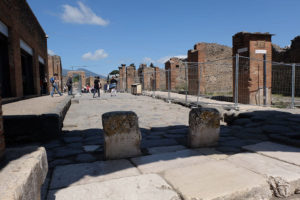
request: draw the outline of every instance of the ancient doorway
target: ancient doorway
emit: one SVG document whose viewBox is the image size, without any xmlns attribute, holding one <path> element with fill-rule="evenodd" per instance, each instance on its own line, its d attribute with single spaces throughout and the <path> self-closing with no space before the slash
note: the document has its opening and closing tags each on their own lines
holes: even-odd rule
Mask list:
<svg viewBox="0 0 300 200">
<path fill-rule="evenodd" d="M 32 56 L 25 51 L 21 49 L 21 56 L 22 74 L 23 94 L 24 96 L 29 95 L 33 95 L 34 93 L 34 88 L 33 71 L 33 60 Z"/>
<path fill-rule="evenodd" d="M 48 92 L 48 88 L 47 79 L 45 71 L 46 71 L 45 66 L 44 64 L 40 63 L 39 64 L 39 68 L 40 78 L 40 82 L 41 94 L 44 95 L 42 94 L 47 94 Z"/>
<path fill-rule="evenodd" d="M 6 37 L 0 33 L 0 83 L 2 87 L 1 92 L 1 94 L 2 98 L 11 97 L 12 93 L 11 95 L 10 75 L 9 61 L 8 52 L 8 41 L 7 37 Z"/>
</svg>

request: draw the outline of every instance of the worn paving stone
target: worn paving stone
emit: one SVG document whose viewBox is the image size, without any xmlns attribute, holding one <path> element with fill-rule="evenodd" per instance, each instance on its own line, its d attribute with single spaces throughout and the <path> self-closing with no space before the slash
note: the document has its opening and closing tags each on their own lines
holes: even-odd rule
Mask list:
<svg viewBox="0 0 300 200">
<path fill-rule="evenodd" d="M 273 125 L 264 125 L 262 128 L 264 132 L 266 132 L 270 134 L 273 133 L 278 133 L 291 132 L 291 129 L 285 126 Z"/>
<path fill-rule="evenodd" d="M 178 145 L 178 142 L 176 140 L 172 139 L 171 139 L 165 138 L 167 139 L 160 139 L 146 140 L 142 140 L 141 145 L 142 148 L 148 148 L 162 146 L 167 146 Z"/>
<path fill-rule="evenodd" d="M 54 160 L 49 163 L 49 167 L 51 168 L 55 167 L 59 165 L 64 165 L 72 163 L 72 161 L 68 159 L 57 159 L 55 160 Z"/>
<path fill-rule="evenodd" d="M 172 138 L 170 139 L 174 138 L 172 139 L 177 139 L 180 138 L 178 139 L 183 138 L 187 138 L 187 136 L 185 135 L 179 134 L 175 135 L 177 134 L 167 134 L 163 136 L 166 138 Z"/>
<path fill-rule="evenodd" d="M 151 132 L 150 131 L 149 136 L 164 136 L 162 135 L 166 134 L 166 132 L 160 131 L 158 132 Z"/>
<path fill-rule="evenodd" d="M 47 200 L 87 200 L 85 199 L 94 200 L 104 199 L 117 200 L 179 200 L 181 199 L 177 193 L 173 191 L 171 186 L 164 180 L 159 176 L 154 174 L 149 174 L 147 175 L 143 175 L 131 177 L 128 177 L 101 182 L 91 183 L 83 185 L 74 186 L 58 190 L 51 190 Z"/>
<path fill-rule="evenodd" d="M 71 156 L 82 153 L 84 151 L 80 148 L 68 147 L 63 147 L 55 149 L 55 157 L 60 158 Z"/>
<path fill-rule="evenodd" d="M 246 118 L 240 118 L 236 120 L 232 123 L 235 125 L 240 125 L 244 126 L 244 125 L 252 123 L 252 121 L 250 119 Z"/>
<path fill-rule="evenodd" d="M 80 185 L 95 182 L 99 182 L 118 178 L 138 175 L 140 174 L 136 168 L 127 160 L 112 160 L 110 161 L 100 161 L 92 163 L 73 164 L 69 165 L 62 166 L 58 166 L 54 169 L 52 179 L 50 186 L 50 189 L 55 189 L 69 186 Z"/>
<path fill-rule="evenodd" d="M 86 153 L 84 154 L 80 154 L 76 156 L 75 160 L 78 162 L 92 162 L 96 161 L 96 159 L 93 155 Z"/>
<path fill-rule="evenodd" d="M 295 193 L 296 189 L 300 189 L 300 167 L 287 163 L 271 158 L 261 155 L 254 153 L 241 153 L 228 157 L 227 160 L 237 165 L 245 168 L 265 176 L 269 178 L 271 182 L 272 178 L 273 179 L 279 182 L 280 178 L 285 182 L 280 186 L 283 188 L 273 188 L 276 194 L 279 191 L 275 191 L 281 189 L 280 193 L 281 197 L 285 197 L 290 196 Z"/>
<path fill-rule="evenodd" d="M 94 152 L 98 149 L 102 147 L 99 145 L 86 145 L 84 146 L 83 147 L 84 151 L 87 152 Z"/>
<path fill-rule="evenodd" d="M 143 138 L 150 139 L 150 140 L 153 139 L 162 139 L 163 136 L 157 135 L 149 135 Z"/>
<path fill-rule="evenodd" d="M 182 150 L 187 149 L 185 146 L 181 145 L 174 145 L 174 146 L 158 147 L 149 148 L 148 151 L 149 154 L 156 154 L 165 153 L 178 151 Z"/>
<path fill-rule="evenodd" d="M 241 152 L 241 148 L 228 146 L 218 146 L 220 147 L 216 147 L 216 150 L 224 153 L 229 153 L 229 154 L 233 153 L 237 153 Z"/>
<path fill-rule="evenodd" d="M 205 155 L 210 158 L 217 160 L 221 160 L 227 158 L 228 156 L 228 155 L 218 151 L 214 148 L 201 148 L 197 149 L 194 150 L 196 150 L 200 152 L 200 153 Z"/>
<path fill-rule="evenodd" d="M 292 164 L 300 166 L 300 148 L 293 147 L 285 145 L 275 143 L 271 142 L 264 142 L 260 143 L 253 145 L 244 146 L 243 148 L 249 151 L 255 152 L 272 158 L 286 162 Z"/>
<path fill-rule="evenodd" d="M 149 130 L 151 130 L 151 132 L 163 132 L 168 130 L 170 128 L 168 127 L 153 127 Z"/>
<path fill-rule="evenodd" d="M 132 160 L 132 161 L 138 168 L 142 173 L 157 173 L 173 168 L 187 166 L 205 162 L 209 160 L 209 159 L 202 155 L 199 151 L 193 150 L 182 150 L 180 151 L 173 152 L 167 153 L 157 154 L 146 156 L 139 157 L 130 159 Z"/>
<path fill-rule="evenodd" d="M 188 128 L 184 128 L 180 129 L 174 129 L 166 131 L 168 135 L 169 134 L 176 134 L 174 135 L 179 134 L 184 134 L 182 135 L 188 134 Z"/>
<path fill-rule="evenodd" d="M 211 200 L 220 199 L 224 200 L 235 199 L 252 200 L 261 199 L 270 199 L 272 194 L 267 183 L 266 178 L 251 171 L 234 165 L 227 161 L 223 160 L 212 160 L 196 165 L 190 166 L 167 170 L 163 173 L 163 177 L 182 195 L 183 199 L 189 200 L 200 199 Z"/>
<path fill-rule="evenodd" d="M 61 141 L 57 140 L 54 140 L 52 141 L 42 145 L 43 146 L 47 149 L 51 149 L 59 147 L 63 145 Z"/>
<path fill-rule="evenodd" d="M 82 137 L 64 137 L 63 140 L 67 143 L 81 142 L 82 141 Z"/>
<path fill-rule="evenodd" d="M 67 144 L 68 147 L 81 148 L 83 144 L 80 142 L 74 142 L 76 143 L 71 143 Z"/>
</svg>

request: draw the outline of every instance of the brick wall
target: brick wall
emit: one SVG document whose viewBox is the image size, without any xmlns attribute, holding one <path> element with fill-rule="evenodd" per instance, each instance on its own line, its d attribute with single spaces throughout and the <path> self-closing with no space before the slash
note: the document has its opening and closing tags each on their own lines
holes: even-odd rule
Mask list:
<svg viewBox="0 0 300 200">
<path fill-rule="evenodd" d="M 171 91 L 175 91 L 184 90 L 186 85 L 185 76 L 186 72 L 185 70 L 185 66 L 183 63 L 184 61 L 178 58 L 174 57 L 172 58 L 170 58 L 165 64 L 165 70 L 171 72 L 166 72 L 166 89 L 169 89 L 168 86 L 168 81 L 170 81 L 170 88 Z M 169 78 L 169 74 L 170 76 L 170 80 L 168 80 Z"/>
<path fill-rule="evenodd" d="M 188 56 L 187 61 L 191 63 L 188 64 L 188 88 L 189 94 L 197 95 L 200 85 L 200 94 L 207 95 L 207 94 L 218 95 L 222 95 L 231 93 L 232 89 L 232 82 L 230 81 L 232 78 L 232 49 L 226 46 L 213 43 L 198 43 L 194 45 L 194 49 L 188 51 Z M 209 61 L 214 61 L 206 64 Z M 224 58 L 228 59 L 220 60 Z"/>
<path fill-rule="evenodd" d="M 4 154 L 5 146 L 4 136 L 3 129 L 3 125 L 2 110 L 2 100 L 0 95 L 0 160 L 1 160 Z"/>
<path fill-rule="evenodd" d="M 118 90 L 122 92 L 125 92 L 126 88 L 126 66 L 127 65 L 123 64 L 119 67 L 119 77 L 118 86 Z"/>
<path fill-rule="evenodd" d="M 62 68 L 61 57 L 56 55 L 53 56 L 49 55 L 48 56 L 48 68 L 49 80 L 47 81 L 50 81 L 50 78 L 54 76 L 55 72 L 56 73 L 58 74 L 58 78 L 60 82 L 59 83 L 59 88 L 62 92 L 64 84 L 63 86 Z M 52 87 L 50 83 L 49 86 L 50 92 L 52 89 Z"/>
<path fill-rule="evenodd" d="M 86 86 L 86 79 L 85 72 L 83 71 L 68 71 L 68 72 L 67 76 L 71 76 L 71 74 L 74 78 L 75 75 L 80 75 L 81 77 L 81 88 L 85 88 L 83 87 Z"/>
<path fill-rule="evenodd" d="M 47 42 L 46 35 L 32 11 L 26 1 L 27 0 L 0 0 L 0 19 L 8 28 L 8 58 L 9 62 L 10 92 L 12 97 L 21 97 L 24 95 L 22 82 L 23 84 L 22 73 L 21 53 L 20 48 L 20 38 L 24 41 L 33 49 L 32 62 L 32 70 L 33 78 L 30 80 L 33 80 L 33 94 L 40 94 L 41 90 L 40 79 L 39 64 L 39 56 L 43 59 L 45 63 L 44 65 L 47 66 Z M 45 73 L 48 71 L 46 66 Z M 29 80 L 28 78 L 25 79 Z"/>
<path fill-rule="evenodd" d="M 135 67 L 136 66 L 128 66 L 126 69 L 126 88 L 127 92 L 130 92 L 131 90 L 131 85 L 135 83 L 136 81 L 137 73 Z"/>
<path fill-rule="evenodd" d="M 272 50 L 271 39 L 272 35 L 268 33 L 253 33 L 241 32 L 233 35 L 233 54 L 235 55 L 238 49 L 247 47 L 248 51 L 241 54 L 243 56 L 249 57 L 252 59 L 241 58 L 239 62 L 240 62 L 238 83 L 239 83 L 238 97 L 239 103 L 251 104 L 258 105 L 262 105 L 263 103 L 263 54 L 257 54 L 255 50 L 267 50 L 266 58 L 268 61 L 266 65 L 267 72 L 266 81 L 267 86 L 268 90 L 267 95 L 267 104 L 271 104 L 272 74 Z M 233 59 L 233 85 L 235 85 L 234 81 L 235 79 L 235 59 Z"/>
</svg>

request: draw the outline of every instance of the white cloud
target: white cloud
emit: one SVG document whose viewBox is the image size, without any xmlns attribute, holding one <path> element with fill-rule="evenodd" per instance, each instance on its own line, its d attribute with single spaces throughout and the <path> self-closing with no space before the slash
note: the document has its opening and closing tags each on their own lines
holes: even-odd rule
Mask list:
<svg viewBox="0 0 300 200">
<path fill-rule="evenodd" d="M 169 60 L 170 58 L 175 57 L 182 59 L 184 59 L 188 57 L 185 55 L 178 55 L 176 56 L 166 56 L 161 58 L 157 60 L 158 63 L 163 64 Z"/>
<path fill-rule="evenodd" d="M 87 60 L 98 60 L 103 59 L 109 56 L 108 55 L 104 50 L 105 49 L 99 49 L 94 52 L 95 53 L 90 52 L 83 54 L 82 59 Z"/>
<path fill-rule="evenodd" d="M 144 57 L 143 62 L 144 63 L 148 64 L 149 63 L 155 63 L 155 60 L 154 60 L 149 57 Z"/>
<path fill-rule="evenodd" d="M 53 50 L 48 49 L 48 54 L 52 56 L 56 54 L 55 53 Z"/>
<path fill-rule="evenodd" d="M 70 5 L 63 5 L 63 13 L 61 16 L 64 22 L 70 23 L 83 24 L 90 24 L 94 25 L 105 26 L 109 24 L 109 21 L 102 18 L 94 13 L 91 8 L 88 7 L 81 2 L 79 0 L 78 5 L 80 7 L 74 7 Z"/>
</svg>

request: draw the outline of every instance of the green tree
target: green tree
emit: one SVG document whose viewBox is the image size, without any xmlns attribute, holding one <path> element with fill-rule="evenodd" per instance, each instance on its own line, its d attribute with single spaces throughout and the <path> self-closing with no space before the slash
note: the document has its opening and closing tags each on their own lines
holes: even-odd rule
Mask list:
<svg viewBox="0 0 300 200">
<path fill-rule="evenodd" d="M 119 74 L 119 70 L 112 70 L 114 71 L 110 72 L 110 75 L 114 75 Z"/>
<path fill-rule="evenodd" d="M 150 66 L 151 67 L 155 68 L 153 67 L 155 67 L 153 63 L 151 61 Z"/>
</svg>

